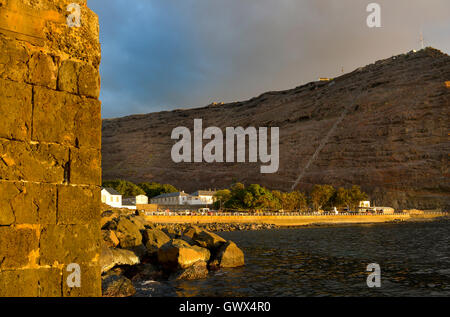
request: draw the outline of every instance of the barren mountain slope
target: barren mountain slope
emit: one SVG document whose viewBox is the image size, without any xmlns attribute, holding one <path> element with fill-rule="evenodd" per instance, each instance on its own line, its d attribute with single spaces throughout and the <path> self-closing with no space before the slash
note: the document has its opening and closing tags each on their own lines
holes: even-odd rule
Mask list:
<svg viewBox="0 0 450 317">
<path fill-rule="evenodd" d="M 247 183 L 259 183 L 274 189 L 289 190 L 299 180 L 296 189 L 307 190 L 314 184 L 331 184 L 336 186 L 361 185 L 371 196 L 378 206 L 387 205 L 397 208 L 450 208 L 448 161 L 450 121 L 450 89 L 445 87 L 445 81 L 450 80 L 450 57 L 437 50 L 429 48 L 418 52 L 400 55 L 380 61 L 337 78 L 331 82 L 313 82 L 290 90 L 279 92 L 269 92 L 247 101 L 201 108 L 137 115 L 103 121 L 103 180 L 121 178 L 136 182 L 155 181 L 172 184 L 187 191 L 205 188 L 219 188 L 227 186 L 235 180 Z M 260 163 L 173 163 L 170 154 L 174 142 L 171 138 L 172 128 L 183 126 L 193 129 L 194 118 L 203 118 L 203 127 L 217 126 L 223 129 L 229 126 L 280 127 L 280 166 L 277 174 L 260 174 Z M 339 123 L 320 152 L 305 171 L 308 162 L 331 129 L 337 122 Z M 303 177 L 298 179 L 303 171 Z"/>
</svg>

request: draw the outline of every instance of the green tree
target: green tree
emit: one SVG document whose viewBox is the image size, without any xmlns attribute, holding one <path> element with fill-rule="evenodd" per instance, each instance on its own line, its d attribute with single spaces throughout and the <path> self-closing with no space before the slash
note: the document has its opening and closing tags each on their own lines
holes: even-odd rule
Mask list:
<svg viewBox="0 0 450 317">
<path fill-rule="evenodd" d="M 178 189 L 173 186 L 169 184 L 162 184 L 155 182 L 151 182 L 153 183 L 141 183 L 138 185 L 146 194 L 149 198 L 152 198 L 162 194 L 177 192 L 179 191 Z"/>
<path fill-rule="evenodd" d="M 310 198 L 312 203 L 315 210 L 319 210 L 326 207 L 330 207 L 332 202 L 331 198 L 333 198 L 335 191 L 334 187 L 330 185 L 315 185 L 310 195 Z"/>
<path fill-rule="evenodd" d="M 214 208 L 217 209 L 221 209 L 231 198 L 232 197 L 231 192 L 229 189 L 222 189 L 224 190 L 219 190 L 215 193 L 214 197 L 215 196 Z"/>
<path fill-rule="evenodd" d="M 358 206 L 360 201 L 363 201 L 368 199 L 368 195 L 365 192 L 361 191 L 361 190 L 360 186 L 354 185 L 353 185 L 351 189 L 349 191 L 350 200 L 349 204 L 352 209 L 355 210 Z"/>
<path fill-rule="evenodd" d="M 141 195 L 146 195 L 145 191 L 140 188 L 140 187 L 133 183 L 125 180 L 113 180 L 111 181 L 104 181 L 102 185 L 104 187 L 109 187 L 114 189 L 117 191 L 122 195 L 126 197 L 131 197 Z"/>
<path fill-rule="evenodd" d="M 349 190 L 342 187 L 339 187 L 336 192 L 333 198 L 333 204 L 337 207 L 349 207 L 351 202 L 350 192 Z"/>
</svg>

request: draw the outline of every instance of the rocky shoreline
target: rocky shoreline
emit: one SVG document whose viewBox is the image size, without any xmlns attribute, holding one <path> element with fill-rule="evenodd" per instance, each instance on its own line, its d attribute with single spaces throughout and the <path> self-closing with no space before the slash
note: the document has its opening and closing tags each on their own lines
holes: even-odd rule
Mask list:
<svg viewBox="0 0 450 317">
<path fill-rule="evenodd" d="M 101 216 L 102 234 L 102 249 L 100 260 L 102 275 L 102 296 L 107 297 L 123 297 L 135 295 L 136 291 L 135 285 L 147 281 L 161 282 L 177 280 L 190 280 L 206 278 L 210 270 L 243 266 L 245 263 L 244 254 L 234 242 L 227 240 L 208 230 L 192 225 L 171 225 L 155 224 L 147 222 L 142 214 L 116 209 L 104 211 Z"/>
</svg>

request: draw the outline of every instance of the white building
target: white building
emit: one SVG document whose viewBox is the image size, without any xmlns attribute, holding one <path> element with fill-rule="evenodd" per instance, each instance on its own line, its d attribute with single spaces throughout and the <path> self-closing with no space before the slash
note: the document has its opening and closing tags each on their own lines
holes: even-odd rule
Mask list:
<svg viewBox="0 0 450 317">
<path fill-rule="evenodd" d="M 182 192 L 170 193 L 158 195 L 158 196 L 151 198 L 151 204 L 170 205 L 183 205 L 187 204 L 187 200 L 188 196 L 183 190 Z"/>
<path fill-rule="evenodd" d="M 135 197 L 136 201 L 135 200 L 136 205 L 141 205 L 141 204 L 143 205 L 148 204 L 149 200 L 147 196 L 145 195 L 139 195 Z"/>
<path fill-rule="evenodd" d="M 214 194 L 215 196 L 215 191 L 207 191 L 199 190 L 195 192 L 188 196 L 187 200 L 187 204 L 190 205 L 210 205 L 214 203 L 215 199 Z"/>
<path fill-rule="evenodd" d="M 112 188 L 102 188 L 101 195 L 101 201 L 106 204 L 116 208 L 122 208 L 122 195 L 114 189 Z"/>
<path fill-rule="evenodd" d="M 371 207 L 370 201 L 360 201 L 359 203 L 359 207 Z"/>
<path fill-rule="evenodd" d="M 133 210 L 137 209 L 137 205 L 140 204 L 140 205 L 144 204 L 148 204 L 148 197 L 145 195 L 137 195 L 139 196 L 123 198 L 122 203 L 124 208 L 133 209 Z"/>
</svg>

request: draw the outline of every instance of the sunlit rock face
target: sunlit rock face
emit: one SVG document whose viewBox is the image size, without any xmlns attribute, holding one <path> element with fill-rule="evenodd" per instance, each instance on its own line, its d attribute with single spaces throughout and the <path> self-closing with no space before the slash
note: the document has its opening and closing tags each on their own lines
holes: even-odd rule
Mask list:
<svg viewBox="0 0 450 317">
<path fill-rule="evenodd" d="M 87 8 L 85 0 L 0 0 L 0 201 L 0 296 L 101 296 L 100 268 L 98 261 L 100 253 L 100 238 L 101 132 L 100 102 L 98 101 L 100 86 L 99 68 L 100 60 L 99 28 L 97 16 Z M 81 23 L 78 27 L 69 27 L 67 19 L 73 12 L 67 11 L 68 4 L 78 4 Z M 80 288 L 66 282 L 75 270 L 67 270 L 73 262 L 79 267 Z"/>
</svg>

